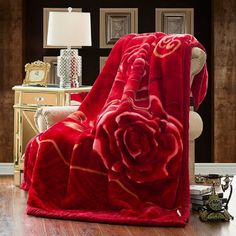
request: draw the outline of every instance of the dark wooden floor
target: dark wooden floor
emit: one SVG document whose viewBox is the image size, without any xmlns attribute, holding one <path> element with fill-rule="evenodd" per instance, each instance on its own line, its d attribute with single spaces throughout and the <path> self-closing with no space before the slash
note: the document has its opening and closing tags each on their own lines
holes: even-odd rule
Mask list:
<svg viewBox="0 0 236 236">
<path fill-rule="evenodd" d="M 0 236 L 9 236 L 13 235 L 20 236 L 45 236 L 43 235 L 53 236 L 57 235 L 62 236 L 154 236 L 152 235 L 159 236 L 232 236 L 236 235 L 236 219 L 230 222 L 206 223 L 201 222 L 196 213 L 192 213 L 189 223 L 183 228 L 146 227 L 115 225 L 92 223 L 73 221 L 58 220 L 34 217 L 26 215 L 25 210 L 27 195 L 26 193 L 13 185 L 13 178 L 9 176 L 0 176 Z M 236 192 L 234 192 L 231 203 L 229 207 L 230 213 L 236 217 Z"/>
</svg>

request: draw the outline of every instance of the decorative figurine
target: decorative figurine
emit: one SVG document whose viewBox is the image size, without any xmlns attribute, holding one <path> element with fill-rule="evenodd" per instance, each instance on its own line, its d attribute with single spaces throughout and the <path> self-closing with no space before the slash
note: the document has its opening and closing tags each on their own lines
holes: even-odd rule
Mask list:
<svg viewBox="0 0 236 236">
<path fill-rule="evenodd" d="M 232 182 L 233 176 L 226 175 L 224 179 L 225 184 L 222 184 L 221 187 L 224 193 L 230 186 L 230 192 L 225 206 L 223 206 L 222 201 L 216 192 L 215 188 L 215 184 L 213 181 L 211 194 L 209 197 L 207 204 L 201 208 L 199 212 L 200 214 L 200 220 L 205 221 L 220 221 L 218 220 L 225 221 L 229 221 L 234 219 L 234 218 L 228 211 L 228 204 L 230 200 L 232 193 Z"/>
</svg>

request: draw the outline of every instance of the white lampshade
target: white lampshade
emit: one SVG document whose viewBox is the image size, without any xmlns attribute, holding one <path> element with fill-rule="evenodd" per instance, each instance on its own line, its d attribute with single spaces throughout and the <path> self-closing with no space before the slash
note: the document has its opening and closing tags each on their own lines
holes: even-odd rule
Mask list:
<svg viewBox="0 0 236 236">
<path fill-rule="evenodd" d="M 47 39 L 47 44 L 51 46 L 71 47 L 76 46 L 91 46 L 91 32 L 90 13 L 80 12 L 71 12 L 70 8 L 68 12 L 49 12 L 48 32 Z"/>
</svg>

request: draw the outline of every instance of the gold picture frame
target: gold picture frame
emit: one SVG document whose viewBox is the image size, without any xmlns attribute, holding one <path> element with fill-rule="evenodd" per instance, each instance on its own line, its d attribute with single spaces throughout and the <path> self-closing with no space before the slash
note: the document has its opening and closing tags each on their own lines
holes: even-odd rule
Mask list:
<svg viewBox="0 0 236 236">
<path fill-rule="evenodd" d="M 156 8 L 155 11 L 155 28 L 156 32 L 163 32 L 167 34 L 189 34 L 194 35 L 194 9 L 192 8 Z"/>
<path fill-rule="evenodd" d="M 48 24 L 49 16 L 49 12 L 67 12 L 68 10 L 68 8 L 43 8 L 43 48 L 62 48 L 65 46 L 49 46 L 47 43 Z M 82 8 L 73 8 L 72 12 L 82 12 Z M 81 48 L 81 46 L 73 46 L 73 48 Z"/>
<path fill-rule="evenodd" d="M 45 63 L 39 60 L 38 60 L 31 63 L 27 63 L 25 66 L 25 70 L 26 74 L 25 78 L 23 82 L 23 85 L 38 85 L 47 86 L 48 84 L 48 73 L 50 69 L 50 65 L 49 63 Z"/>
<path fill-rule="evenodd" d="M 121 37 L 127 34 L 132 33 L 137 33 L 138 31 L 138 8 L 101 8 L 100 11 L 100 48 L 112 48 L 116 41 Z"/>
</svg>

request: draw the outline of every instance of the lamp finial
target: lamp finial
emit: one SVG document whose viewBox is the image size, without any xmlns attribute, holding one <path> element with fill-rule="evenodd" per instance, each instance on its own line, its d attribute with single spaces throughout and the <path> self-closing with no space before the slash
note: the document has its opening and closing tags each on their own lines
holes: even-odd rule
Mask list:
<svg viewBox="0 0 236 236">
<path fill-rule="evenodd" d="M 68 12 L 71 13 L 72 11 L 72 7 L 68 7 Z"/>
</svg>

